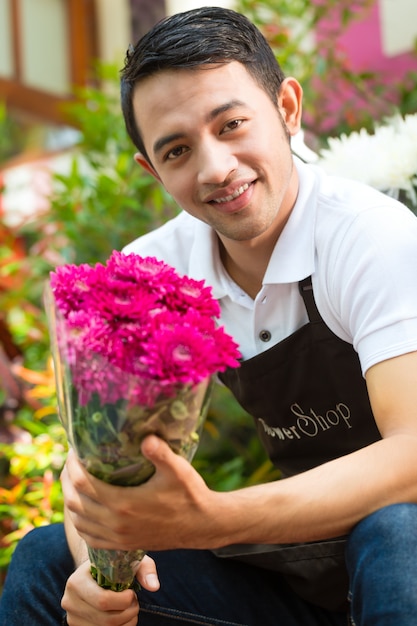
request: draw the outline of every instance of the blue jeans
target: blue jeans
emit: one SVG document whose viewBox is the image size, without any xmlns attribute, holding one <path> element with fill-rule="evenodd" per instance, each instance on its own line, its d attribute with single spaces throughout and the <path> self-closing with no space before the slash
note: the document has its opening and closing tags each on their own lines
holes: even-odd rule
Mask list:
<svg viewBox="0 0 417 626">
<path fill-rule="evenodd" d="M 417 504 L 400 504 L 384 508 L 366 518 L 353 529 L 347 546 L 346 559 L 350 580 L 350 596 L 352 619 L 352 624 L 359 626 L 417 626 Z"/>
<path fill-rule="evenodd" d="M 346 613 L 330 612 L 302 601 L 287 585 L 280 575 L 241 563 L 219 559 L 209 551 L 177 550 L 151 554 L 157 562 L 162 589 L 155 593 L 139 591 L 140 613 L 138 626 L 177 626 L 193 624 L 219 626 L 346 626 L 348 619 Z M 347 565 L 351 583 L 352 622 L 358 626 L 411 626 L 417 623 L 417 505 L 394 505 L 381 510 L 362 521 L 351 533 L 347 547 Z M 67 546 L 62 525 L 58 524 L 33 530 L 19 543 L 10 566 L 0 604 L 0 626 L 59 626 L 63 616 L 60 601 L 66 581 L 73 569 L 73 562 Z"/>
</svg>

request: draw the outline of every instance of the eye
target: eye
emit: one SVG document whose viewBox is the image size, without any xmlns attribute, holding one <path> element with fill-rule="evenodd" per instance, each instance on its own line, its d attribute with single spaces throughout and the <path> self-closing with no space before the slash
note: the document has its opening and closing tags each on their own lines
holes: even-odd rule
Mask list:
<svg viewBox="0 0 417 626">
<path fill-rule="evenodd" d="M 240 119 L 234 119 L 236 120 L 232 120 L 226 124 L 223 130 L 223 132 L 226 132 L 235 130 L 240 127 L 243 123 L 244 120 Z"/>
<path fill-rule="evenodd" d="M 186 146 L 175 146 L 175 147 L 168 151 L 165 156 L 163 160 L 173 160 L 183 155 L 188 149 Z"/>
</svg>

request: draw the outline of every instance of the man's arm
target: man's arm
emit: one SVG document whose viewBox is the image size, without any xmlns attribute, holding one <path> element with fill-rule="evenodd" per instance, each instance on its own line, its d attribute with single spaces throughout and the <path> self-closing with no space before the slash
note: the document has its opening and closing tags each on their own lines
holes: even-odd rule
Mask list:
<svg viewBox="0 0 417 626">
<path fill-rule="evenodd" d="M 259 514 L 255 527 L 261 532 L 275 538 L 270 543 L 316 540 L 339 536 L 348 533 L 357 522 L 381 507 L 398 502 L 417 502 L 417 351 L 378 363 L 365 374 L 369 395 L 375 419 L 383 439 L 369 446 L 289 479 L 262 486 L 256 499 L 244 490 L 236 494 L 238 499 L 249 496 L 250 506 L 263 512 L 265 522 Z M 246 533 L 242 527 L 240 538 L 235 542 L 245 542 L 249 541 L 262 542 L 253 528 Z M 263 495 L 269 506 L 263 507 L 262 503 Z M 242 509 L 242 502 L 238 503 L 237 509 Z"/>
<path fill-rule="evenodd" d="M 94 547 L 133 549 L 214 548 L 234 543 L 286 543 L 318 540 L 347 534 L 357 522 L 383 506 L 399 502 L 417 502 L 417 351 L 372 366 L 366 376 L 372 408 L 383 439 L 355 452 L 290 478 L 226 493 L 211 491 L 188 462 L 174 454 L 164 442 L 153 436 L 146 438 L 141 449 L 156 467 L 156 473 L 147 483 L 138 487 L 118 487 L 106 485 L 88 474 L 72 455 L 68 462 L 64 485 L 68 509 L 78 531 Z"/>
</svg>

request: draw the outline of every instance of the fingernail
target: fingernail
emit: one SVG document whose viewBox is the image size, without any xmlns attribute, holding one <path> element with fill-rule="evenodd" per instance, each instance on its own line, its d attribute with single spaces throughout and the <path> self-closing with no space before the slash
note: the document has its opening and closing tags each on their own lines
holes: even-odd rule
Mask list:
<svg viewBox="0 0 417 626">
<path fill-rule="evenodd" d="M 156 450 L 159 445 L 159 440 L 156 436 L 152 435 L 149 435 L 144 441 L 145 445 L 146 453 L 151 455 L 151 454 L 155 453 Z"/>
<path fill-rule="evenodd" d="M 146 582 L 148 587 L 151 588 L 155 589 L 159 588 L 159 581 L 157 575 L 153 574 L 148 574 L 146 577 Z"/>
</svg>

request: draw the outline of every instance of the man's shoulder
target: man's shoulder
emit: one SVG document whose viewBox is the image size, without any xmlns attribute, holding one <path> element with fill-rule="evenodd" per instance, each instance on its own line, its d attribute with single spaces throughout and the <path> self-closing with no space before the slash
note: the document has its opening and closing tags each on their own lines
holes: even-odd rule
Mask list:
<svg viewBox="0 0 417 626">
<path fill-rule="evenodd" d="M 365 240 L 374 233 L 376 237 L 384 236 L 391 237 L 391 229 L 399 227 L 407 238 L 409 230 L 416 233 L 417 221 L 414 214 L 405 206 L 393 198 L 363 183 L 345 178 L 322 174 L 319 178 L 320 183 L 317 195 L 317 214 L 315 230 L 316 236 L 316 242 L 339 244 L 341 240 L 349 236 L 354 239 L 363 236 Z"/>
<path fill-rule="evenodd" d="M 176 216 L 154 230 L 141 236 L 134 240 L 123 248 L 123 252 L 126 254 L 134 253 L 143 256 L 150 256 L 155 257 L 177 268 L 177 270 L 185 272 L 188 265 L 189 258 L 198 225 L 197 220 L 183 211 Z"/>
</svg>

